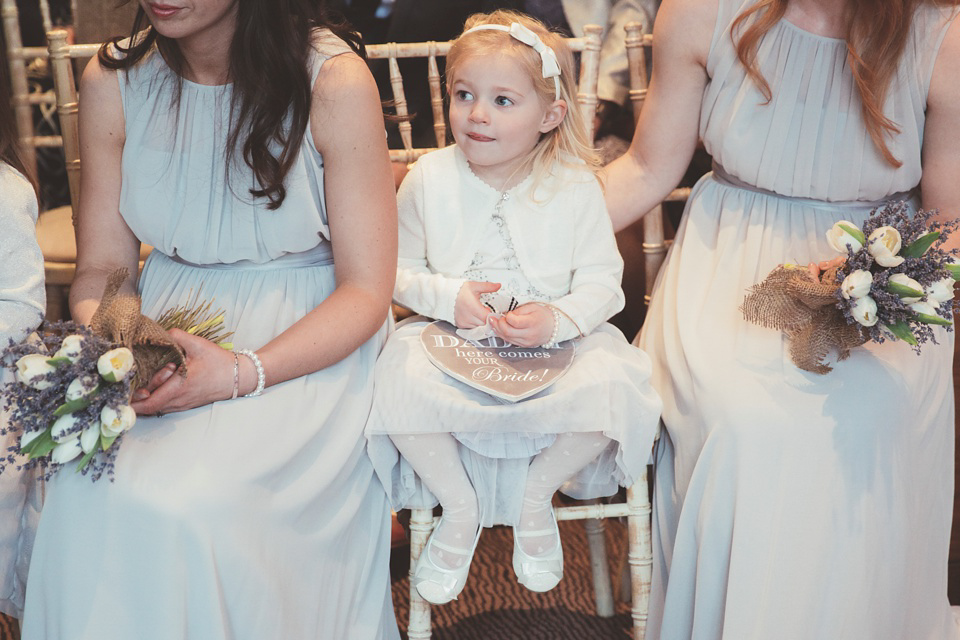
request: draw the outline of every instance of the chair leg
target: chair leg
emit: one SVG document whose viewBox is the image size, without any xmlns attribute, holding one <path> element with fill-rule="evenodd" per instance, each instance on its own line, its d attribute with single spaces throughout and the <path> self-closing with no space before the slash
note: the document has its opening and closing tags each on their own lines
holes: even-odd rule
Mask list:
<svg viewBox="0 0 960 640">
<path fill-rule="evenodd" d="M 605 618 L 614 616 L 614 608 L 611 582 L 606 547 L 605 525 L 603 520 L 590 518 L 584 521 L 585 530 L 589 548 L 591 563 L 597 615 Z"/>
<path fill-rule="evenodd" d="M 433 527 L 433 509 L 412 509 L 410 520 L 410 567 L 409 571 L 410 581 L 410 601 L 408 631 L 408 640 L 429 640 L 431 636 L 431 618 L 430 605 L 420 595 L 413 583 L 413 576 L 417 561 L 426 544 Z"/>
<path fill-rule="evenodd" d="M 645 470 L 634 485 L 627 490 L 627 502 L 629 506 L 628 525 L 628 561 L 630 566 L 632 599 L 631 613 L 634 625 L 634 640 L 643 640 L 645 635 L 652 578 L 651 508 L 648 493 L 647 475 Z"/>
</svg>

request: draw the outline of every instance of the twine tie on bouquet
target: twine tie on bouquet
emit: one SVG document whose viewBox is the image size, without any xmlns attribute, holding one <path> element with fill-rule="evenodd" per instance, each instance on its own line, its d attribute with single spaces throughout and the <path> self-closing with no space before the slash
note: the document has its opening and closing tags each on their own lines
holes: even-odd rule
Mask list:
<svg viewBox="0 0 960 640">
<path fill-rule="evenodd" d="M 848 357 L 850 349 L 862 345 L 867 341 L 856 325 L 848 324 L 841 311 L 836 305 L 836 295 L 839 285 L 835 284 L 837 269 L 832 267 L 822 274 L 819 281 L 814 281 L 806 268 L 779 266 L 761 283 L 753 286 L 740 308 L 746 320 L 764 327 L 781 330 L 790 339 L 790 356 L 795 365 L 804 370 L 820 374 L 826 374 L 833 369 L 822 361 L 833 350 L 837 351 L 839 361 Z"/>
<path fill-rule="evenodd" d="M 129 269 L 123 268 L 115 271 L 110 275 L 100 303 L 90 322 L 91 329 L 100 336 L 128 348 L 133 352 L 136 368 L 132 386 L 136 389 L 144 386 L 151 376 L 169 363 L 174 363 L 179 369 L 184 361 L 184 353 L 159 324 L 141 313 L 141 301 L 139 296 L 119 294 L 120 288 L 129 275 Z"/>
</svg>

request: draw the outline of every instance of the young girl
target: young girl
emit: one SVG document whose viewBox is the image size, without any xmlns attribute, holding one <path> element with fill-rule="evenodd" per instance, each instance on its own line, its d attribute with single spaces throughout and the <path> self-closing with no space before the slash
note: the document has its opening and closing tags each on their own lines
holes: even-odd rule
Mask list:
<svg viewBox="0 0 960 640">
<path fill-rule="evenodd" d="M 488 328 L 501 339 L 522 347 L 552 346 L 578 337 L 572 368 L 549 388 L 511 405 L 453 379 L 430 363 L 419 341 L 424 317 L 400 326 L 387 343 L 377 365 L 374 408 L 368 426 L 370 453 L 396 507 L 443 505 L 443 516 L 415 567 L 414 582 L 424 599 L 437 604 L 454 599 L 463 588 L 480 527 L 501 523 L 515 526 L 514 567 L 520 582 L 533 591 L 551 590 L 562 578 L 562 551 L 550 500 L 563 483 L 565 493 L 579 499 L 606 496 L 631 483 L 647 462 L 661 404 L 648 382 L 651 367 L 645 354 L 630 346 L 606 320 L 623 307 L 622 268 L 582 120 L 576 109 L 572 57 L 561 38 L 529 18 L 510 11 L 471 17 L 446 59 L 450 126 L 457 144 L 427 155 L 416 164 L 399 189 L 400 257 L 394 300 L 427 317 L 445 320 L 464 330 Z"/>
</svg>

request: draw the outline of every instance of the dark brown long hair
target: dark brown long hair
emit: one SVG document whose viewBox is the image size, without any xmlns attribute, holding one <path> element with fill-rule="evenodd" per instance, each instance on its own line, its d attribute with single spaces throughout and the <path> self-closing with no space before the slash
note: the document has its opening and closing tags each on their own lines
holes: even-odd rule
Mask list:
<svg viewBox="0 0 960 640">
<path fill-rule="evenodd" d="M 877 148 L 890 165 L 898 168 L 902 164 L 891 152 L 886 139 L 901 132 L 895 123 L 884 115 L 883 107 L 889 88 L 906 45 L 915 11 L 923 3 L 941 6 L 956 6 L 960 0 L 848 0 L 846 34 L 847 60 L 862 103 L 862 116 L 868 133 Z M 758 86 L 768 103 L 773 96 L 770 87 L 760 71 L 756 58 L 759 42 L 765 34 L 783 18 L 789 0 L 760 0 L 738 16 L 733 23 L 730 34 L 735 43 L 738 58 L 745 67 L 749 76 Z M 757 18 L 744 29 L 738 41 L 734 35 L 753 14 Z"/>
<path fill-rule="evenodd" d="M 331 17 L 316 0 L 239 0 L 236 30 L 229 51 L 229 74 L 233 85 L 231 126 L 227 142 L 228 157 L 232 157 L 240 148 L 245 162 L 252 170 L 258 187 L 249 189 L 252 196 L 268 198 L 268 209 L 276 210 L 285 198 L 284 180 L 295 160 L 309 120 L 312 90 L 307 64 L 313 28 L 327 27 L 362 57 L 366 55 L 359 36 L 346 23 Z M 178 79 L 176 95 L 179 100 L 185 61 L 175 40 L 162 36 L 151 25 L 142 7 L 138 7 L 127 46 L 120 46 L 121 38 L 113 38 L 99 49 L 98 60 L 107 69 L 129 69 L 138 63 L 155 45 Z M 269 148 L 278 143 L 280 150 L 276 156 Z"/>
<path fill-rule="evenodd" d="M 37 194 L 37 185 L 33 167 L 28 167 L 23 157 L 18 134 L 12 102 L 9 97 L 0 98 L 0 161 L 9 165 L 25 176 Z M 3 96 L 12 96 L 6 63 L 0 65 L 0 90 Z"/>
</svg>

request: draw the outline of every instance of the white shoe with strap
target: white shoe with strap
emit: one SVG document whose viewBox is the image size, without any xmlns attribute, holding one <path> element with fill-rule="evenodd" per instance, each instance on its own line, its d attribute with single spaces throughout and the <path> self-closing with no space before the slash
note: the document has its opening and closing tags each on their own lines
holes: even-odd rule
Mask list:
<svg viewBox="0 0 960 640">
<path fill-rule="evenodd" d="M 514 526 L 513 568 L 520 584 L 534 592 L 546 592 L 552 589 L 559 583 L 563 576 L 563 554 L 558 525 L 555 516 L 551 508 L 552 529 L 532 531 L 519 531 Z M 545 537 L 552 535 L 555 541 L 555 546 L 548 552 L 542 555 L 533 556 L 525 552 L 520 546 L 519 539 L 524 538 Z"/>
<path fill-rule="evenodd" d="M 457 598 L 464 588 L 466 581 L 482 528 L 478 527 L 477 533 L 471 549 L 456 548 L 436 540 L 436 536 L 431 534 L 418 559 L 413 576 L 413 583 L 421 597 L 428 602 L 435 605 L 444 604 Z M 433 549 L 467 557 L 462 565 L 454 568 L 441 567 L 434 560 L 431 553 Z M 440 528 L 442 517 L 435 530 Z"/>
</svg>

